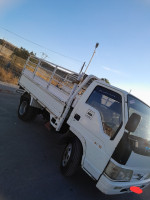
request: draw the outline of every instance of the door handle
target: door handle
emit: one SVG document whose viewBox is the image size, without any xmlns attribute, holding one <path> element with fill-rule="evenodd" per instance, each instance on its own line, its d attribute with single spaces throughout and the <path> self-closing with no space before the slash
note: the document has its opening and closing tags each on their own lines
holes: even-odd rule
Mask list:
<svg viewBox="0 0 150 200">
<path fill-rule="evenodd" d="M 81 116 L 76 113 L 74 116 L 74 120 L 75 118 L 78 122 L 79 121 L 81 117 L 79 117 Z"/>
</svg>

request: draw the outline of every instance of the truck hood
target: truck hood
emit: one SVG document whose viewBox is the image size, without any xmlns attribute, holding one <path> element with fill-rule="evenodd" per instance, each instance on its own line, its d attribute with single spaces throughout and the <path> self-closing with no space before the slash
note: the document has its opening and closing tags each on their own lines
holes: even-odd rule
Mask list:
<svg viewBox="0 0 150 200">
<path fill-rule="evenodd" d="M 137 167 L 138 165 L 138 168 L 149 169 L 150 171 L 150 157 L 142 155 L 137 154 L 132 151 L 132 152 L 126 164 L 126 166 L 133 167 Z"/>
</svg>

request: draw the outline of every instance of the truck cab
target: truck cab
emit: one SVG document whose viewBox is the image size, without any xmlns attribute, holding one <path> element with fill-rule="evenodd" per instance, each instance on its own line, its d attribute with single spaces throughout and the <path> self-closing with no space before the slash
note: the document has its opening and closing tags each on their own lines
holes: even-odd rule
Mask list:
<svg viewBox="0 0 150 200">
<path fill-rule="evenodd" d="M 79 137 L 84 145 L 85 150 L 82 159 L 82 168 L 94 179 L 98 181 L 96 187 L 106 194 L 114 194 L 130 192 L 130 186 L 139 186 L 143 188 L 149 184 L 150 180 L 150 152 L 148 148 L 150 148 L 150 135 L 149 131 L 150 125 L 150 110 L 148 106 L 138 99 L 124 91 L 98 80 L 94 80 L 88 88 L 75 106 L 67 122 L 70 126 L 70 130 Z M 141 116 L 141 120 L 133 133 L 126 130 L 126 125 L 130 117 L 135 113 L 139 116 Z M 131 125 L 138 119 L 134 119 L 130 125 Z"/>
</svg>

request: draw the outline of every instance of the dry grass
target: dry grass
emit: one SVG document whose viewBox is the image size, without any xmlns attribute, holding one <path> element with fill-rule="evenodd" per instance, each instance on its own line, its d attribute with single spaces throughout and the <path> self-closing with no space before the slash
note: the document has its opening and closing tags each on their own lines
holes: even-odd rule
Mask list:
<svg viewBox="0 0 150 200">
<path fill-rule="evenodd" d="M 25 63 L 25 60 L 19 57 L 15 56 L 9 58 L 4 55 L 1 55 L 0 53 L 0 81 L 1 81 L 14 84 L 18 84 L 18 79 L 20 76 Z M 65 81 L 65 83 L 63 79 L 59 74 L 55 74 L 51 82 L 51 84 L 61 89 L 64 89 L 65 91 L 73 88 L 73 83 L 72 83 Z M 42 68 L 38 68 L 37 72 L 36 70 L 36 75 L 44 80 L 48 83 L 53 72 L 53 71 Z M 28 64 L 30 65 L 26 65 L 26 68 L 33 73 L 37 65 L 38 61 L 33 59 L 31 59 Z M 7 65 L 11 62 L 10 66 Z"/>
<path fill-rule="evenodd" d="M 13 84 L 17 85 L 18 83 L 18 78 L 14 76 L 12 72 L 11 71 L 7 71 L 4 69 L 0 67 L 0 81 L 1 81 Z"/>
<path fill-rule="evenodd" d="M 55 74 L 52 80 L 51 79 L 51 84 L 63 90 L 68 93 L 70 93 L 72 88 L 73 88 L 73 83 L 68 82 L 63 80 L 63 78 L 59 76 L 57 75 L 59 74 Z M 50 71 L 39 68 L 38 69 L 37 73 L 36 71 L 36 76 L 37 76 L 48 82 L 50 81 L 50 78 L 52 74 L 52 72 Z M 32 71 L 31 69 L 30 71 Z"/>
</svg>

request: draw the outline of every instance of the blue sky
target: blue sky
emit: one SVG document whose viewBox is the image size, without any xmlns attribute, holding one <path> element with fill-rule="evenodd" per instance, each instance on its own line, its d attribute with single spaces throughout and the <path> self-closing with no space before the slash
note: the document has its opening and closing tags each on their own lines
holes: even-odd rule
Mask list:
<svg viewBox="0 0 150 200">
<path fill-rule="evenodd" d="M 40 0 L 36 1 L 22 0 L 1 0 L 0 5 L 0 27 L 3 27 L 47 48 L 51 50 L 75 59 L 79 60 L 79 62 L 56 54 L 46 49 L 32 44 L 19 38 L 0 28 L 0 38 L 4 38 L 17 45 L 18 46 L 22 46 L 37 53 L 38 56 L 41 56 L 41 52 L 45 52 L 49 56 L 48 59 L 58 64 L 68 67 L 72 70 L 78 72 L 81 66 L 84 61 L 88 62 L 94 49 L 95 43 L 99 41 L 100 45 L 92 62 L 88 71 L 88 74 L 93 74 L 99 77 L 104 77 L 109 79 L 112 85 L 119 87 L 128 91 L 132 89 L 132 93 L 150 105 L 150 20 L 150 0 L 71 0 Z"/>
</svg>

